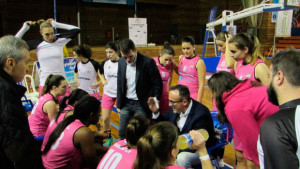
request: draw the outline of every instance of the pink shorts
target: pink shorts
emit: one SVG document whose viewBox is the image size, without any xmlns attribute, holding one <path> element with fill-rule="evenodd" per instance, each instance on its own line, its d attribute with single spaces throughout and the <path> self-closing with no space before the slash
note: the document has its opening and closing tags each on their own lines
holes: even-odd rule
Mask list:
<svg viewBox="0 0 300 169">
<path fill-rule="evenodd" d="M 113 97 L 108 96 L 103 93 L 102 98 L 102 109 L 112 109 L 114 105 L 114 103 L 115 103 L 117 99 L 115 98 L 111 98 Z"/>
<path fill-rule="evenodd" d="M 71 91 L 70 87 L 69 86 L 68 84 L 66 87 L 66 92 L 64 96 L 59 96 L 57 100 L 58 100 L 58 103 L 60 103 L 60 101 L 61 101 L 63 97 L 68 96 L 70 95 Z M 41 97 L 42 89 L 43 91 L 44 86 L 39 86 L 39 97 Z"/>
<path fill-rule="evenodd" d="M 89 95 L 94 97 L 99 100 L 100 100 L 100 96 L 99 93 L 92 93 L 94 94 L 89 94 Z"/>
</svg>

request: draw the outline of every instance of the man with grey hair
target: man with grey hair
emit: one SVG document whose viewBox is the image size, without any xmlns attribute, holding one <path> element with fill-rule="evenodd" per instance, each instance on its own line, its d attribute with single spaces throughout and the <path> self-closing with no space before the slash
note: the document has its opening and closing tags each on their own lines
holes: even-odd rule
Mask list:
<svg viewBox="0 0 300 169">
<path fill-rule="evenodd" d="M 22 96 L 24 95 L 26 90 L 23 86 L 17 85 L 17 83 L 23 80 L 25 74 L 28 69 L 28 65 L 30 58 L 29 48 L 25 41 L 10 35 L 9 36 L 5 36 L 0 39 L 0 111 L 0 160 L 1 168 L 9 169 L 12 168 L 43 168 L 41 157 L 41 153 L 35 142 L 33 135 L 30 131 L 28 122 L 27 115 L 21 101 Z"/>
</svg>

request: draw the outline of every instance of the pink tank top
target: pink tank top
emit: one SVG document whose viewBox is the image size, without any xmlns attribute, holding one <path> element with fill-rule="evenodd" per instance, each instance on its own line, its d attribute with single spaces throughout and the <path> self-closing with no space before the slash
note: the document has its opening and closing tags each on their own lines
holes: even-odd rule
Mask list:
<svg viewBox="0 0 300 169">
<path fill-rule="evenodd" d="M 153 58 L 156 63 L 157 66 L 161 76 L 163 84 L 163 93 L 169 94 L 168 93 L 168 81 L 172 75 L 173 65 L 173 63 L 172 62 L 165 66 L 161 64 L 160 65 L 159 58 L 157 57 L 155 58 Z"/>
<path fill-rule="evenodd" d="M 55 121 L 55 119 L 52 120 L 49 125 L 45 134 L 45 136 L 42 144 L 41 151 L 43 151 L 46 145 L 51 134 L 60 122 L 63 121 L 66 115 L 70 110 L 74 110 L 74 107 L 70 105 L 67 105 L 67 106 L 64 110 L 59 116 L 57 119 L 57 121 Z"/>
<path fill-rule="evenodd" d="M 46 155 L 43 155 L 42 158 L 44 166 L 47 169 L 59 168 L 72 169 L 79 169 L 83 159 L 82 154 L 80 150 L 74 146 L 73 138 L 76 131 L 80 128 L 84 126 L 85 126 L 80 120 L 76 119 L 76 120 L 67 126 L 61 134 L 60 136 L 52 146 Z"/>
<path fill-rule="evenodd" d="M 216 72 L 225 71 L 229 72 L 230 73 L 233 75 L 234 75 L 234 69 L 230 68 L 227 68 L 225 61 L 225 54 L 222 54 L 218 64 L 217 67 Z"/>
<path fill-rule="evenodd" d="M 28 119 L 30 128 L 31 131 L 34 136 L 35 137 L 44 136 L 50 122 L 47 113 L 43 112 L 43 107 L 45 103 L 51 100 L 55 101 L 54 97 L 49 93 L 47 93 L 41 97 L 40 98 L 36 103 Z"/>
<path fill-rule="evenodd" d="M 239 79 L 239 80 L 243 80 L 248 79 L 254 81 L 259 82 L 255 77 L 255 69 L 256 65 L 260 63 L 265 63 L 260 59 L 258 59 L 256 63 L 253 65 L 249 64 L 245 65 L 243 64 L 243 60 L 238 61 L 236 67 L 235 77 Z"/>
<path fill-rule="evenodd" d="M 111 146 L 107 153 L 105 155 L 100 162 L 97 167 L 97 169 L 107 169 L 111 168 L 118 169 L 128 169 L 133 168 L 133 165 L 137 155 L 137 150 L 135 149 L 128 149 L 127 145 L 126 140 L 122 140 L 117 142 L 112 146 Z"/>
<path fill-rule="evenodd" d="M 191 97 L 196 100 L 197 98 L 199 86 L 198 79 L 198 74 L 196 66 L 199 59 L 202 59 L 198 56 L 196 56 L 190 59 L 186 58 L 185 54 L 184 56 L 183 54 L 182 57 L 180 61 L 179 60 L 178 71 L 179 75 L 178 84 L 184 85 L 187 86 L 190 92 Z"/>
</svg>

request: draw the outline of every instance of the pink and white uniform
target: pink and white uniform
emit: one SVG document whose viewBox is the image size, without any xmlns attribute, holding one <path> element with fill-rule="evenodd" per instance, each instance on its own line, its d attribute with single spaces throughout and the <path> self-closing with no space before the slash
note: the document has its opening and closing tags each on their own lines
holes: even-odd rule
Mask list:
<svg viewBox="0 0 300 169">
<path fill-rule="evenodd" d="M 55 119 L 52 120 L 49 125 L 45 134 L 45 137 L 44 137 L 41 149 L 43 151 L 46 145 L 51 134 L 60 122 L 64 120 L 65 116 L 69 111 L 74 109 L 74 107 L 70 105 L 69 104 L 59 116 L 57 119 L 57 121 L 55 121 Z"/>
<path fill-rule="evenodd" d="M 161 76 L 163 84 L 163 90 L 160 101 L 160 110 L 158 110 L 162 113 L 164 113 L 169 109 L 168 96 L 168 91 L 169 81 L 172 76 L 173 68 L 173 63 L 171 62 L 167 65 L 165 66 L 159 63 L 159 57 L 157 57 L 153 59 L 155 61 Z"/>
<path fill-rule="evenodd" d="M 256 87 L 252 86 L 251 82 L 252 81 L 248 80 L 238 84 L 230 91 L 223 93 L 222 99 L 225 105 L 224 111 L 225 111 L 228 120 L 232 126 L 235 134 L 234 139 L 234 145 L 237 150 L 242 151 L 244 156 L 248 159 L 254 162 L 259 166 L 257 147 L 257 143 L 259 132 L 260 127 L 263 121 L 269 116 L 273 114 L 279 110 L 278 106 L 273 105 L 268 101 L 267 88 L 266 86 L 262 86 Z M 240 139 L 239 140 L 239 147 L 236 147 L 236 138 Z"/>
<path fill-rule="evenodd" d="M 81 150 L 75 147 L 74 144 L 73 140 L 75 132 L 80 128 L 85 126 L 80 120 L 76 119 L 76 120 L 67 126 L 61 134 L 60 136 L 52 146 L 46 155 L 43 155 L 42 158 L 44 166 L 47 169 L 59 168 L 74 169 L 79 169 L 83 159 L 82 155 Z"/>
<path fill-rule="evenodd" d="M 219 61 L 218 66 L 217 64 L 216 72 L 225 71 L 231 73 L 233 76 L 234 74 L 234 69 L 230 68 L 229 69 L 226 65 L 225 58 L 225 54 L 222 54 Z"/>
<path fill-rule="evenodd" d="M 133 165 L 137 155 L 137 149 L 129 149 L 127 146 L 126 140 L 121 140 L 117 142 L 112 146 L 111 146 L 107 153 L 105 155 L 100 162 L 97 167 L 97 169 L 109 169 L 107 168 L 122 169 L 133 168 Z"/>
<path fill-rule="evenodd" d="M 256 65 L 260 63 L 265 63 L 260 59 L 258 59 L 254 65 L 249 64 L 245 65 L 243 64 L 243 60 L 238 61 L 236 67 L 235 77 L 239 79 L 239 80 L 243 80 L 248 79 L 254 81 L 259 82 L 255 77 L 255 69 Z"/>
<path fill-rule="evenodd" d="M 190 97 L 194 99 L 195 100 L 197 100 L 198 94 L 199 85 L 198 80 L 198 74 L 196 66 L 199 59 L 202 59 L 198 56 L 197 56 L 190 58 L 186 58 L 185 54 L 184 56 L 183 54 L 182 57 L 179 62 L 178 69 L 179 76 L 178 83 L 179 84 L 187 86 L 190 92 Z"/>
<path fill-rule="evenodd" d="M 30 128 L 31 131 L 34 136 L 35 137 L 44 136 L 48 127 L 49 123 L 50 123 L 49 119 L 48 114 L 43 111 L 43 107 L 45 103 L 52 100 L 55 101 L 55 99 L 50 93 L 46 93 L 37 101 L 28 119 Z"/>
<path fill-rule="evenodd" d="M 243 64 L 243 60 L 238 61 L 236 67 L 235 77 L 239 79 L 239 80 L 243 80 L 248 79 L 252 81 L 259 82 L 255 77 L 255 69 L 256 65 L 260 63 L 265 63 L 260 59 L 258 59 L 254 65 L 249 64 L 245 65 Z M 234 131 L 233 137 L 234 135 L 234 146 L 236 150 L 242 151 L 243 147 L 242 143 L 240 139 Z"/>
<path fill-rule="evenodd" d="M 232 68 L 227 68 L 225 60 L 225 54 L 222 54 L 220 58 L 219 62 L 217 66 L 216 71 L 217 72 L 225 71 L 228 72 L 233 75 L 235 74 L 234 71 L 234 69 Z M 213 105 L 212 103 L 213 107 L 213 111 L 217 111 L 218 110 L 217 108 L 215 99 L 213 99 Z"/>
</svg>

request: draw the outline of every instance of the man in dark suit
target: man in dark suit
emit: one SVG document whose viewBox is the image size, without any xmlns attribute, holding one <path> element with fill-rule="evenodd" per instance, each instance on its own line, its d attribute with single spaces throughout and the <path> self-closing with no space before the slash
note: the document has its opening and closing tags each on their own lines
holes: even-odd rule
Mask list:
<svg viewBox="0 0 300 169">
<path fill-rule="evenodd" d="M 122 140 L 125 136 L 125 130 L 129 120 L 132 116 L 137 115 L 143 115 L 146 117 L 151 117 L 151 112 L 148 106 L 147 102 L 149 97 L 156 97 L 158 101 L 161 97 L 162 89 L 162 80 L 154 60 L 137 52 L 135 45 L 133 41 L 129 39 L 123 39 L 119 42 L 121 57 L 118 63 L 117 88 L 117 108 L 120 109 L 120 123 L 119 136 Z"/>
<path fill-rule="evenodd" d="M 151 96 L 148 101 L 149 108 L 153 113 L 152 118 L 155 121 L 169 121 L 176 125 L 178 129 L 179 135 L 187 133 L 192 130 L 203 129 L 207 130 L 209 134 L 209 138 L 206 143 L 207 148 L 212 146 L 216 144 L 216 141 L 214 131 L 213 121 L 210 112 L 208 108 L 202 104 L 190 98 L 190 93 L 187 87 L 183 85 L 178 85 L 170 87 L 169 96 L 169 103 L 170 109 L 164 114 L 160 115 L 156 106 L 154 100 Z M 184 150 L 178 154 L 177 159 L 177 165 L 187 168 L 191 168 L 191 166 L 195 165 L 200 164 L 200 160 L 198 155 L 192 147 L 189 149 Z"/>
</svg>

